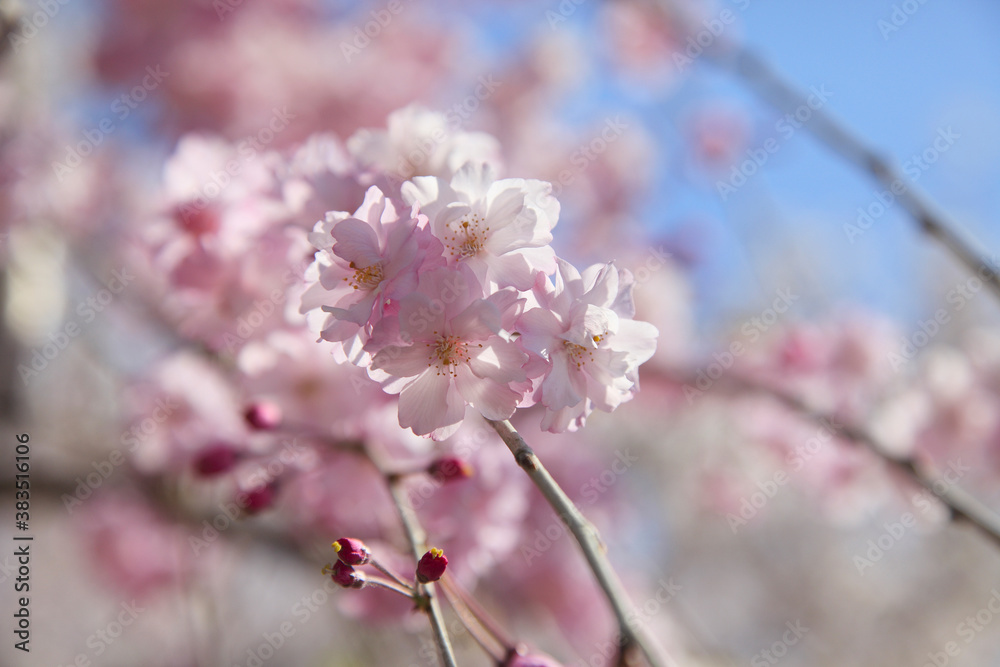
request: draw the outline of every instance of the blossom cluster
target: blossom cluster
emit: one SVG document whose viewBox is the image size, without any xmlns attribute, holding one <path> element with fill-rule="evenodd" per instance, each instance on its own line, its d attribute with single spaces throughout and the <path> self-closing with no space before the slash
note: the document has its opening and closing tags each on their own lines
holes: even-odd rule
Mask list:
<svg viewBox="0 0 1000 667">
<path fill-rule="evenodd" d="M 387 195 L 372 185 L 355 212 L 333 211 L 317 223 L 310 238 L 318 251 L 308 274 L 311 284 L 303 298 L 302 311 L 312 314 L 322 340 L 337 343 L 337 357 L 365 368 L 387 393 L 399 394 L 399 424 L 415 433 L 442 440 L 456 431 L 470 408 L 492 420 L 508 419 L 517 408 L 541 403 L 545 410 L 544 429 L 556 432 L 579 428 L 595 408 L 611 412 L 638 389 L 638 366 L 654 354 L 657 329 L 651 324 L 634 320 L 633 275 L 611 263 L 593 265 L 582 272 L 556 256 L 550 244 L 560 208 L 549 183 L 530 179 L 500 178 L 491 164 L 468 161 L 449 176 L 416 176 L 401 185 L 398 199 Z"/>
</svg>

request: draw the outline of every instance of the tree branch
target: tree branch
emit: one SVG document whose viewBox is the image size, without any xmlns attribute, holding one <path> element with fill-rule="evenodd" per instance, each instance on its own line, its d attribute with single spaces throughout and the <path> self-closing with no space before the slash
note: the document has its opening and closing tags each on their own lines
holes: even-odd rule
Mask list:
<svg viewBox="0 0 1000 667">
<path fill-rule="evenodd" d="M 859 426 L 841 423 L 836 419 L 815 409 L 800 398 L 773 387 L 739 377 L 730 377 L 729 382 L 745 392 L 759 392 L 771 396 L 790 409 L 819 424 L 834 424 L 839 435 L 864 446 L 875 455 L 937 497 L 948 508 L 953 521 L 964 521 L 976 528 L 985 537 L 1000 548 L 1000 516 L 980 501 L 957 486 L 942 479 L 914 456 L 897 457 L 890 454 L 874 435 Z"/>
<path fill-rule="evenodd" d="M 590 567 L 612 608 L 617 621 L 623 642 L 632 644 L 641 650 L 652 667 L 665 667 L 669 658 L 663 656 L 655 649 L 650 638 L 629 622 L 629 614 L 634 608 L 622 584 L 607 558 L 604 546 L 595 527 L 590 523 L 549 473 L 540 460 L 509 421 L 485 420 L 491 425 L 511 451 L 517 463 L 528 475 L 576 539 Z"/>
<path fill-rule="evenodd" d="M 402 477 L 390 475 L 386 477 L 389 490 L 401 519 L 415 559 L 419 559 L 427 549 L 425 533 L 402 487 Z M 420 584 L 415 582 L 416 590 L 425 597 L 427 604 L 426 609 L 429 616 L 442 661 L 446 667 L 457 667 L 452 646 L 449 639 L 439 602 L 432 583 Z"/>
<path fill-rule="evenodd" d="M 972 273 L 982 279 L 1000 300 L 1000 268 L 989 258 L 984 257 L 958 232 L 959 226 L 933 205 L 928 197 L 911 183 L 904 180 L 892 162 L 884 158 L 823 109 L 809 104 L 808 97 L 787 81 L 753 51 L 720 35 L 704 50 L 704 54 L 716 65 L 738 76 L 759 96 L 781 111 L 791 113 L 803 105 L 809 105 L 812 117 L 801 126 L 845 160 L 854 165 L 895 194 L 901 188 L 901 193 L 896 195 L 901 204 L 926 234 L 938 242 Z M 672 0 L 654 0 L 674 24 L 680 25 L 684 34 L 697 34 L 703 26 Z"/>
</svg>

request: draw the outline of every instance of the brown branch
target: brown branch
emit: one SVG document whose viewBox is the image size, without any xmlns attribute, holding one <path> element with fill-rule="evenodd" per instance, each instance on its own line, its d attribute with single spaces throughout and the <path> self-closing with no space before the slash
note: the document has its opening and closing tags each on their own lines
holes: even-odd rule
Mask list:
<svg viewBox="0 0 1000 667">
<path fill-rule="evenodd" d="M 807 97 L 772 68 L 766 61 L 751 50 L 719 35 L 704 50 L 705 56 L 713 63 L 739 77 L 759 96 L 781 111 L 791 113 L 803 105 L 808 105 L 812 115 L 802 127 L 842 158 L 870 176 L 896 195 L 901 204 L 916 222 L 920 229 L 950 252 L 966 269 L 983 280 L 991 289 L 996 297 L 1000 298 L 1000 268 L 989 258 L 982 256 L 958 230 L 960 226 L 933 205 L 928 197 L 911 183 L 905 181 L 891 161 L 883 157 L 822 108 L 809 104 Z M 672 0 L 653 0 L 674 25 L 679 25 L 684 35 L 693 35 L 704 29 L 700 22 Z"/>
<path fill-rule="evenodd" d="M 732 376 L 726 381 L 740 391 L 762 393 L 775 399 L 791 410 L 818 424 L 833 426 L 840 436 L 865 447 L 876 456 L 923 488 L 936 496 L 949 510 L 952 520 L 965 522 L 974 527 L 986 538 L 1000 548 L 1000 516 L 972 495 L 939 477 L 929 467 L 914 456 L 895 456 L 888 453 L 884 445 L 872 434 L 865 429 L 856 425 L 842 423 L 835 417 L 817 410 L 802 399 L 779 389 L 741 377 Z"/>
<path fill-rule="evenodd" d="M 425 533 L 402 487 L 402 477 L 390 475 L 386 477 L 390 493 L 395 504 L 408 539 L 415 559 L 419 559 L 427 549 Z M 426 610 L 429 616 L 442 661 L 448 667 L 456 667 L 453 647 L 448 636 L 439 601 L 432 583 L 416 584 L 418 593 L 423 595 L 426 602 Z"/>
<path fill-rule="evenodd" d="M 547 470 L 535 453 L 508 420 L 500 421 L 487 420 L 511 451 L 517 463 L 527 474 L 576 539 L 593 573 L 611 606 L 617 621 L 623 642 L 634 646 L 641 650 L 652 667 L 665 667 L 669 659 L 654 648 L 652 640 L 629 621 L 629 614 L 634 608 L 625 589 L 606 556 L 605 548 L 596 529 L 584 516 Z"/>
</svg>

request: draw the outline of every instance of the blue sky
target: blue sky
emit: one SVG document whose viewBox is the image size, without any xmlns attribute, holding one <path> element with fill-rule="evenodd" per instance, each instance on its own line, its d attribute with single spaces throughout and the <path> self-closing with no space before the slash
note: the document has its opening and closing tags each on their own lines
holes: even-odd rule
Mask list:
<svg viewBox="0 0 1000 667">
<path fill-rule="evenodd" d="M 720 103 L 742 110 L 755 130 L 749 146 L 758 147 L 774 130 L 779 114 L 752 94 L 742 82 L 700 60 L 676 89 L 647 90 L 618 79 L 604 56 L 594 52 L 595 77 L 560 110 L 569 124 L 582 127 L 622 110 L 640 116 L 663 147 L 653 196 L 636 208 L 651 229 L 669 231 L 695 226 L 705 243 L 693 273 L 700 323 L 719 332 L 772 299 L 775 289 L 793 284 L 808 293 L 800 315 L 813 318 L 845 304 L 860 304 L 906 323 L 935 310 L 935 300 L 963 275 L 895 205 L 862 236 L 850 244 L 843 226 L 856 220 L 858 208 L 873 203 L 876 183 L 834 155 L 803 130 L 781 142 L 780 149 L 748 183 L 724 203 L 708 180 L 692 181 L 677 164 L 684 149 L 679 123 L 692 109 Z M 789 0 L 718 0 L 712 16 L 727 8 L 738 17 L 726 36 L 742 38 L 798 87 L 825 86 L 833 95 L 823 107 L 868 143 L 899 163 L 929 147 L 940 131 L 950 127 L 959 137 L 920 177 L 916 185 L 962 226 L 966 235 L 985 250 L 1000 249 L 1000 189 L 996 188 L 1000 173 L 1000 39 L 1000 4 L 987 0 L 946 3 L 942 0 L 847 0 L 809 4 Z M 474 30 L 482 56 L 501 63 L 549 29 L 544 12 L 559 8 L 559 0 L 540 3 L 458 5 L 438 16 Z M 559 29 L 573 30 L 585 39 L 601 19 L 599 0 L 584 0 Z M 898 30 L 884 35 L 878 25 L 905 7 L 912 12 Z M 361 16 L 381 3 L 336 3 L 335 15 L 356 4 Z M 106 112 L 108 95 L 98 91 L 94 108 Z M 125 132 L 143 131 L 131 122 Z"/>
<path fill-rule="evenodd" d="M 756 148 L 775 133 L 775 123 L 782 115 L 757 98 L 741 81 L 701 60 L 679 88 L 658 92 L 628 87 L 598 58 L 596 78 L 563 109 L 568 123 L 584 125 L 622 108 L 642 117 L 664 149 L 654 195 L 638 209 L 649 227 L 669 231 L 694 225 L 705 242 L 701 261 L 693 273 L 700 324 L 718 332 L 771 299 L 777 288 L 796 284 L 809 294 L 800 316 L 821 318 L 825 311 L 859 307 L 886 314 L 905 326 L 939 307 L 936 300 L 966 274 L 916 229 L 913 221 L 894 204 L 851 244 L 844 227 L 858 219 L 858 208 L 871 206 L 880 187 L 801 130 L 780 143 L 780 149 L 749 182 L 725 203 L 707 183 L 687 180 L 675 161 L 684 149 L 679 123 L 691 109 L 714 104 L 733 106 L 746 114 L 756 132 L 749 145 Z M 728 9 L 737 16 L 726 37 L 741 37 L 789 81 L 804 89 L 823 86 L 833 94 L 823 108 L 884 156 L 919 176 L 913 183 L 960 225 L 964 234 L 984 251 L 1000 248 L 1000 227 L 993 222 L 1000 207 L 1000 126 L 1000 39 L 1000 4 L 984 0 L 948 4 L 940 0 L 848 0 L 807 4 L 790 0 L 719 0 L 710 17 Z M 543 16 L 559 2 L 484 10 L 488 49 L 503 57 L 514 43 L 524 47 L 537 32 L 550 29 Z M 559 29 L 577 30 L 584 36 L 600 19 L 599 2 L 584 1 Z M 926 150 L 948 127 L 957 138 L 924 170 L 908 160 Z"/>
<path fill-rule="evenodd" d="M 957 4 L 931 0 L 910 3 L 908 9 L 917 8 L 896 31 L 882 33 L 878 21 L 889 21 L 901 2 L 845 0 L 835 3 L 804 3 L 782 0 L 756 1 L 740 11 L 735 3 L 727 5 L 739 14 L 746 42 L 800 88 L 824 85 L 834 94 L 824 108 L 883 154 L 900 164 L 931 146 L 938 132 L 950 127 L 959 138 L 914 183 L 986 248 L 1000 248 L 1000 229 L 994 222 L 1000 200 L 996 183 L 1000 174 L 1000 130 L 996 122 L 1000 108 L 1000 43 L 994 38 L 1000 23 L 1000 5 L 983 0 Z M 724 207 L 703 197 L 699 203 L 718 217 L 716 244 L 698 276 L 698 285 L 711 304 L 702 313 L 710 321 L 757 289 L 766 296 L 773 286 L 756 281 L 757 261 L 781 259 L 762 245 L 784 246 L 780 239 L 793 238 L 806 255 L 807 269 L 816 272 L 829 288 L 827 306 L 840 302 L 861 304 L 906 322 L 933 309 L 927 293 L 941 291 L 941 281 L 961 278 L 948 260 L 940 263 L 942 276 L 928 269 L 944 255 L 917 232 L 911 220 L 895 205 L 851 245 L 842 226 L 856 220 L 858 207 L 872 204 L 876 185 L 802 131 L 789 138 L 760 173 Z M 732 96 L 748 109 L 765 138 L 777 115 L 727 75 L 712 76 L 688 86 L 692 95 Z"/>
</svg>

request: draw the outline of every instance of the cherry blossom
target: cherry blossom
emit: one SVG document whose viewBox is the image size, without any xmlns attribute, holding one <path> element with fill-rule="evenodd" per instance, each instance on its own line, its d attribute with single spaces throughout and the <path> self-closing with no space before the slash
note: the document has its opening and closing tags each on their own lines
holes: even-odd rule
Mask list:
<svg viewBox="0 0 1000 667">
<path fill-rule="evenodd" d="M 498 140 L 486 133 L 458 131 L 454 128 L 456 124 L 443 113 L 431 111 L 415 105 L 411 105 L 388 115 L 386 130 L 361 129 L 349 138 L 347 144 L 348 150 L 361 166 L 376 174 L 383 174 L 399 182 L 418 176 L 435 176 L 448 180 L 467 162 L 487 163 L 498 166 L 500 162 L 500 149 Z"/>
<path fill-rule="evenodd" d="M 441 263 L 441 245 L 424 228 L 424 220 L 414 208 L 408 216 L 400 217 L 394 203 L 373 185 L 366 194 L 364 202 L 352 216 L 346 213 L 328 213 L 325 221 L 318 222 L 310 239 L 320 250 L 307 275 L 313 283 L 303 297 L 302 312 L 320 308 L 329 315 L 322 325 L 322 339 L 342 343 L 346 353 L 352 360 L 357 358 L 372 328 L 387 311 L 395 308 L 395 301 L 416 289 L 419 269 Z"/>
<path fill-rule="evenodd" d="M 386 345 L 373 356 L 372 369 L 386 373 L 384 389 L 399 393 L 399 424 L 419 435 L 431 434 L 437 440 L 455 432 L 464 417 L 466 405 L 471 405 L 489 419 L 506 419 L 512 415 L 524 392 L 513 387 L 527 379 L 522 367 L 528 357 L 501 333 L 504 316 L 520 307 L 511 290 L 498 292 L 485 299 L 477 295 L 477 284 L 470 272 L 440 269 L 422 274 L 419 290 L 402 301 L 396 322 L 403 345 Z"/>
<path fill-rule="evenodd" d="M 445 246 L 445 253 L 452 264 L 462 263 L 470 267 L 480 282 L 501 287 L 513 286 L 523 290 L 530 289 L 537 272 L 551 273 L 554 269 L 554 252 L 548 244 L 552 241 L 551 231 L 558 221 L 559 203 L 551 194 L 551 184 L 536 180 L 514 179 L 496 180 L 493 168 L 486 164 L 470 162 L 461 168 L 450 181 L 434 177 L 417 177 L 401 186 L 402 195 L 407 202 L 418 205 L 430 221 L 430 229 Z"/>
<path fill-rule="evenodd" d="M 590 266 L 582 274 L 566 261 L 559 259 L 554 283 L 540 275 L 534 293 L 540 307 L 527 310 L 518 321 L 519 345 L 545 360 L 545 368 L 537 390 L 538 399 L 548 409 L 541 428 L 555 432 L 580 428 L 595 407 L 610 412 L 629 399 L 638 388 L 638 366 L 653 355 L 658 331 L 652 324 L 629 319 L 635 313 L 631 299 L 632 279 L 629 273 L 620 271 L 612 264 Z"/>
</svg>

